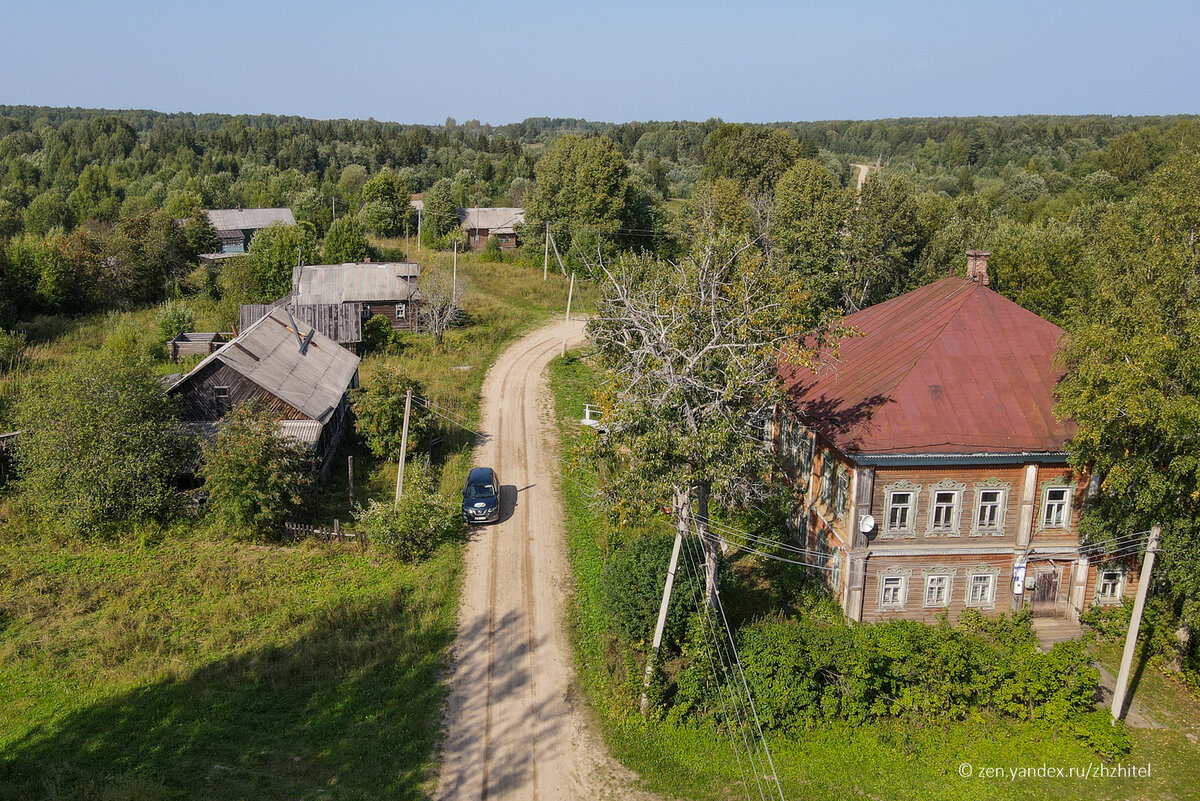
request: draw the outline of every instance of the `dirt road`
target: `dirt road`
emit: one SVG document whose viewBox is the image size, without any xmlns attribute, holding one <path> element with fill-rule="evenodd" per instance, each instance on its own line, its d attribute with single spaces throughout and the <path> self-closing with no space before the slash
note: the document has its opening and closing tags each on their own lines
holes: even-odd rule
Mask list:
<svg viewBox="0 0 1200 801">
<path fill-rule="evenodd" d="M 570 580 L 562 528 L 562 511 L 555 485 L 555 439 L 544 370 L 551 358 L 559 353 L 564 329 L 560 321 L 528 335 L 507 350 L 490 370 L 483 387 L 482 440 L 476 450 L 476 465 L 495 467 L 501 483 L 501 523 L 478 528 L 466 554 L 466 568 L 437 797 L 446 801 L 465 799 L 583 799 L 640 797 L 627 789 L 631 776 L 608 757 L 577 701 L 572 699 L 573 661 L 562 618 Z M 583 323 L 572 323 L 568 342 L 582 342 Z"/>
</svg>

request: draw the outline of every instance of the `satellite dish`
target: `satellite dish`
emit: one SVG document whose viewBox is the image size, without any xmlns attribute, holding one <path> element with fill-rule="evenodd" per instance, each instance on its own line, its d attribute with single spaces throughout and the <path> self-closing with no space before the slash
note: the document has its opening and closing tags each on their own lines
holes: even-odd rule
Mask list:
<svg viewBox="0 0 1200 801">
<path fill-rule="evenodd" d="M 876 523 L 875 518 L 871 515 L 864 515 L 860 517 L 859 526 L 860 532 L 865 534 L 870 532 L 875 529 Z"/>
</svg>

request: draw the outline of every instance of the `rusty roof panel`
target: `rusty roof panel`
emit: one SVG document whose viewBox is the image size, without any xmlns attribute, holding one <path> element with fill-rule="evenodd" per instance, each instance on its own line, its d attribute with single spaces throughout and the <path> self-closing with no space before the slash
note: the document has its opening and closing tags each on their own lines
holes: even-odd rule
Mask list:
<svg viewBox="0 0 1200 801">
<path fill-rule="evenodd" d="M 1054 416 L 1054 388 L 1061 375 L 1052 362 L 1063 330 L 980 284 L 960 278 L 947 278 L 847 317 L 843 323 L 863 335 L 842 340 L 838 361 L 817 372 L 783 366 L 785 385 L 804 417 L 846 453 L 889 453 L 1062 452 L 1075 426 Z"/>
</svg>

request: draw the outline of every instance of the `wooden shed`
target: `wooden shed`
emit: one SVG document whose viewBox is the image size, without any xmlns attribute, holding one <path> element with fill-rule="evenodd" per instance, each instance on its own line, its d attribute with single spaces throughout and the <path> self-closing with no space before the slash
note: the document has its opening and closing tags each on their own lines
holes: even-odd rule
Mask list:
<svg viewBox="0 0 1200 801">
<path fill-rule="evenodd" d="M 172 361 L 177 361 L 182 357 L 198 354 L 207 355 L 213 352 L 227 341 L 221 333 L 213 332 L 186 332 L 180 334 L 168 343 L 169 355 Z"/>
<path fill-rule="evenodd" d="M 421 271 L 420 264 L 403 262 L 367 262 L 332 265 L 310 265 L 299 267 L 294 274 L 292 298 L 296 306 L 307 305 L 361 304 L 363 319 L 378 313 L 388 318 L 394 329 L 415 331 L 418 327 L 418 309 L 421 297 L 417 284 Z"/>
<path fill-rule="evenodd" d="M 216 424 L 238 403 L 255 402 L 269 409 L 281 422 L 281 430 L 312 447 L 325 470 L 344 432 L 348 411 L 348 391 L 357 387 L 359 358 L 308 324 L 299 321 L 284 308 L 273 309 L 243 331 L 238 337 L 218 349 L 167 390 L 180 398 L 184 421 L 197 425 Z"/>
</svg>

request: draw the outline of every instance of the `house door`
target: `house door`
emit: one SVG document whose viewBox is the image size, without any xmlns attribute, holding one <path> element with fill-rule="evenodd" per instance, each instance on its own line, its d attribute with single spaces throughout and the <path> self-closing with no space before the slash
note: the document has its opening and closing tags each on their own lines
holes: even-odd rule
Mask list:
<svg viewBox="0 0 1200 801">
<path fill-rule="evenodd" d="M 1052 567 L 1035 573 L 1035 585 L 1033 589 L 1031 601 L 1032 612 L 1035 617 L 1052 617 L 1056 615 L 1060 577 L 1060 568 Z"/>
</svg>

